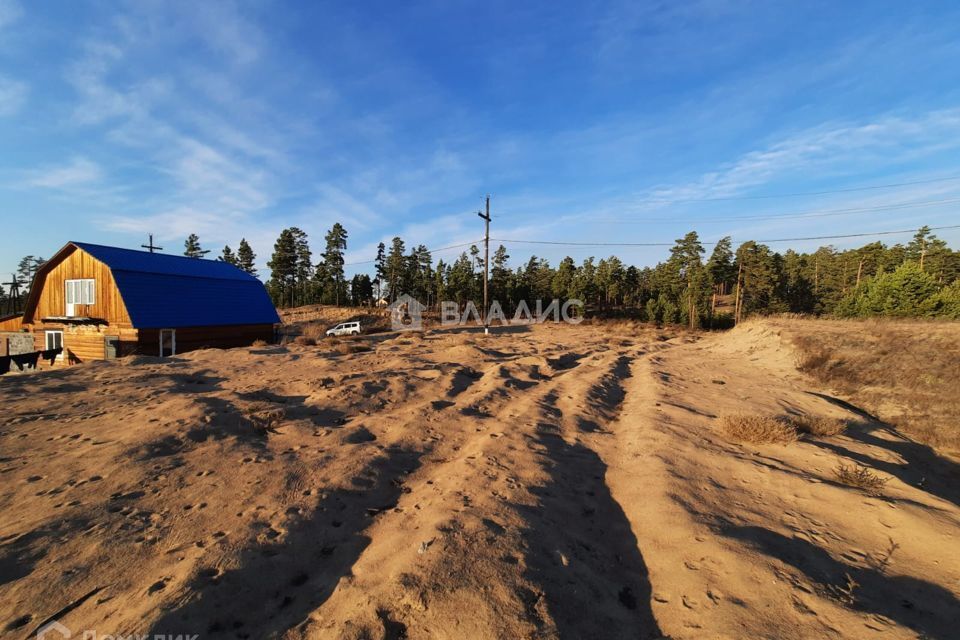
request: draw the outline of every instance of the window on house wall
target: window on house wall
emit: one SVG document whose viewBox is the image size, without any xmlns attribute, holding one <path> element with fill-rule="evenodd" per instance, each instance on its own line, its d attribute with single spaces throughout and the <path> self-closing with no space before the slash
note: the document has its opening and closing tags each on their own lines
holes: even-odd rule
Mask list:
<svg viewBox="0 0 960 640">
<path fill-rule="evenodd" d="M 94 279 L 70 279 L 66 281 L 66 292 L 65 296 L 66 308 L 66 315 L 73 316 L 75 312 L 75 305 L 93 305 L 95 298 L 95 283 Z"/>
<path fill-rule="evenodd" d="M 62 348 L 63 344 L 63 332 L 61 331 L 47 330 L 49 331 L 45 331 L 45 349 L 48 350 Z"/>
<path fill-rule="evenodd" d="M 90 305 L 94 304 L 95 290 L 95 283 L 94 279 L 74 279 L 66 281 L 67 293 L 67 304 L 77 304 Z"/>
</svg>

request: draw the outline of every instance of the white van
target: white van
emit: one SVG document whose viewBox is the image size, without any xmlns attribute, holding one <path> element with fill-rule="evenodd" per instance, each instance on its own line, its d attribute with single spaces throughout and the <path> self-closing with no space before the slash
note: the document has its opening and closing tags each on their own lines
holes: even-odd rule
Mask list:
<svg viewBox="0 0 960 640">
<path fill-rule="evenodd" d="M 349 322 L 341 323 L 326 331 L 326 336 L 360 335 L 361 331 L 360 321 L 355 321 L 353 322 Z"/>
</svg>

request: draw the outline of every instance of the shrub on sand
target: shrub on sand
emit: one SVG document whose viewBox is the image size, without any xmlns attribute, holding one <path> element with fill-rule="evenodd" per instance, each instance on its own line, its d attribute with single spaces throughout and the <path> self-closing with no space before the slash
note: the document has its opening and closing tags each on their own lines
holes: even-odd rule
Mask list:
<svg viewBox="0 0 960 640">
<path fill-rule="evenodd" d="M 795 427 L 799 432 L 809 434 L 815 436 L 831 436 L 838 435 L 844 432 L 847 426 L 847 422 L 840 419 L 817 416 L 806 415 L 794 417 L 791 420 Z"/>
<path fill-rule="evenodd" d="M 338 341 L 333 348 L 334 352 L 345 355 L 371 351 L 371 347 L 367 344 L 354 341 Z"/>
<path fill-rule="evenodd" d="M 728 436 L 734 440 L 759 444 L 776 443 L 788 443 L 797 440 L 797 429 L 787 420 L 778 416 L 737 414 L 720 416 L 720 429 Z"/>
<path fill-rule="evenodd" d="M 870 495 L 879 496 L 883 487 L 889 478 L 882 478 L 867 468 L 856 464 L 848 465 L 840 463 L 834 472 L 837 481 L 848 486 L 854 487 L 862 490 Z"/>
<path fill-rule="evenodd" d="M 316 342 L 326 337 L 327 326 L 319 322 L 312 322 L 304 326 L 302 332 L 302 336 L 313 340 L 312 344 L 316 344 Z"/>
</svg>

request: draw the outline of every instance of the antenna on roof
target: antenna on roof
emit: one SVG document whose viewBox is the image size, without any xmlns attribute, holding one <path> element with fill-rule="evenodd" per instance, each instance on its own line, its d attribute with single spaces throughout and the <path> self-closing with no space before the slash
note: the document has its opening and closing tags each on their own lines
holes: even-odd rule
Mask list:
<svg viewBox="0 0 960 640">
<path fill-rule="evenodd" d="M 1 284 L 9 286 L 9 294 L 7 300 L 7 309 L 6 313 L 18 313 L 20 310 L 20 283 L 15 274 L 11 273 L 11 282 Z"/>
<path fill-rule="evenodd" d="M 149 237 L 149 244 L 141 245 L 142 248 L 148 249 L 150 253 L 154 253 L 155 250 L 160 251 L 164 249 L 153 244 L 153 235 L 148 233 Z"/>
</svg>

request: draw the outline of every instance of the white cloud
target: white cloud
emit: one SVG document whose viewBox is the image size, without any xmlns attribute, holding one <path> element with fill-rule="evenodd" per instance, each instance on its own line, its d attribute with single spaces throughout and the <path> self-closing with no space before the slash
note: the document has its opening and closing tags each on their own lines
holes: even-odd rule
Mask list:
<svg viewBox="0 0 960 640">
<path fill-rule="evenodd" d="M 263 174 L 254 167 L 235 162 L 214 148 L 194 139 L 183 137 L 178 142 L 177 154 L 172 158 L 171 173 L 181 187 L 184 195 L 195 201 L 214 203 L 219 211 L 250 211 L 266 207 L 271 200 L 261 186 L 264 180 Z"/>
<path fill-rule="evenodd" d="M 84 47 L 84 55 L 67 70 L 67 79 L 77 91 L 81 99 L 74 109 L 73 118 L 78 124 L 95 124 L 120 116 L 133 116 L 144 111 L 134 91 L 120 92 L 107 84 L 106 77 L 112 66 L 124 56 L 123 50 L 115 44 L 102 41 L 89 41 Z"/>
<path fill-rule="evenodd" d="M 29 186 L 54 189 L 61 189 L 79 186 L 99 181 L 102 177 L 102 171 L 99 165 L 83 157 L 74 157 L 67 165 L 46 168 L 31 172 L 26 181 Z"/>
<path fill-rule="evenodd" d="M 818 176 L 842 175 L 855 166 L 861 173 L 891 161 L 901 162 L 960 146 L 960 108 L 928 112 L 913 118 L 887 115 L 867 122 L 842 124 L 830 123 L 802 131 L 745 154 L 736 160 L 689 183 L 657 187 L 639 196 L 639 205 L 650 204 L 651 200 L 674 200 L 724 198 L 744 193 L 753 188 L 786 178 L 795 178 L 804 172 L 815 171 Z"/>
<path fill-rule="evenodd" d="M 137 215 L 107 217 L 101 221 L 104 227 L 110 230 L 140 234 L 153 233 L 161 240 L 182 239 L 192 233 L 196 233 L 202 237 L 207 236 L 221 237 L 224 227 L 235 228 L 241 221 L 242 216 L 226 216 L 221 213 L 212 213 L 207 210 L 187 206 L 183 206 L 153 214 L 136 216 Z"/>
<path fill-rule="evenodd" d="M 19 112 L 26 101 L 28 92 L 28 88 L 25 83 L 2 77 L 0 77 L 0 116 L 12 116 Z"/>
</svg>

